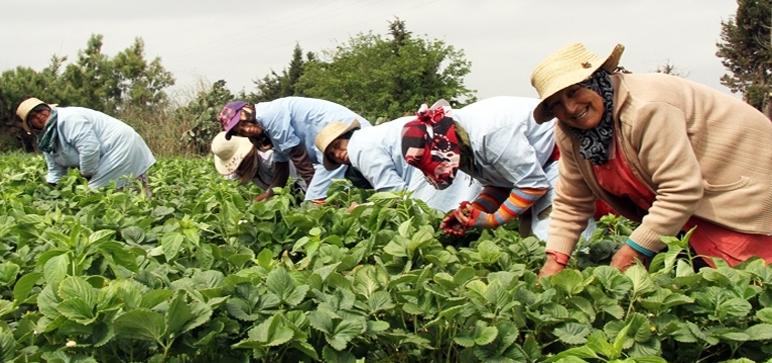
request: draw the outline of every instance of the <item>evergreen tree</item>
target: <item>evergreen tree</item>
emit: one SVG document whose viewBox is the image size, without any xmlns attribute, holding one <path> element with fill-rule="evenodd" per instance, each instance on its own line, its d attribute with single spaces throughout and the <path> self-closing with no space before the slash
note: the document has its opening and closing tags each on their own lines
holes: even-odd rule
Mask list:
<svg viewBox="0 0 772 363">
<path fill-rule="evenodd" d="M 722 21 L 721 41 L 717 43 L 718 48 L 717 55 L 722 59 L 722 63 L 730 72 L 721 77 L 721 82 L 733 92 L 741 92 L 745 101 L 765 113 L 768 117 L 772 118 L 772 105 L 770 105 L 770 96 L 772 92 L 772 0 L 738 0 L 738 8 L 735 16 L 726 21 Z"/>
</svg>

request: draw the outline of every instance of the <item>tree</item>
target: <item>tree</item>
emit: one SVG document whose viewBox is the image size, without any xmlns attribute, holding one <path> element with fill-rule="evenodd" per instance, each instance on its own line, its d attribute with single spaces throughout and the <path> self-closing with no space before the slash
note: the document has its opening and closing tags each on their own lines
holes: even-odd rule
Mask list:
<svg viewBox="0 0 772 363">
<path fill-rule="evenodd" d="M 184 139 L 188 144 L 193 146 L 194 150 L 198 153 L 203 154 L 209 153 L 210 142 L 221 129 L 218 119 L 219 112 L 226 103 L 233 100 L 235 96 L 227 89 L 225 80 L 218 80 L 208 89 L 199 91 L 194 99 L 185 106 L 178 108 L 175 112 L 175 118 L 178 122 L 181 120 L 190 120 L 193 126 L 184 134 Z"/>
<path fill-rule="evenodd" d="M 721 83 L 730 88 L 732 92 L 741 92 L 745 101 L 765 113 L 768 117 L 772 118 L 772 105 L 770 105 L 770 97 L 772 93 L 772 0 L 738 0 L 738 8 L 735 16 L 726 21 L 722 21 L 721 41 L 717 43 L 718 48 L 717 55 L 729 72 L 721 77 Z"/>
<path fill-rule="evenodd" d="M 314 54 L 309 52 L 306 56 L 308 61 L 303 61 L 303 52 L 298 43 L 293 50 L 293 55 L 288 68 L 282 71 L 281 76 L 274 71 L 254 83 L 257 85 L 257 92 L 249 96 L 249 98 L 258 102 L 263 101 L 269 101 L 278 98 L 296 95 L 300 95 L 296 89 L 296 84 L 303 74 L 306 62 L 314 61 Z"/>
<path fill-rule="evenodd" d="M 153 108 L 166 105 L 168 98 L 163 89 L 173 85 L 175 81 L 171 73 L 165 70 L 157 56 L 150 62 L 145 61 L 144 48 L 144 41 L 140 38 L 136 38 L 133 45 L 118 54 L 112 59 L 114 75 L 118 82 L 117 86 L 120 92 L 120 104 L 121 108 L 131 107 L 146 110 L 152 110 Z"/>
<path fill-rule="evenodd" d="M 311 97 L 322 98 L 342 104 L 370 119 L 391 118 L 415 111 L 421 103 L 431 103 L 443 97 L 453 104 L 474 101 L 474 91 L 464 87 L 463 78 L 470 72 L 470 62 L 465 60 L 463 52 L 439 40 L 432 40 L 416 37 L 406 30 L 405 23 L 398 18 L 389 23 L 390 40 L 372 33 L 359 34 L 334 50 L 325 52 L 328 61 L 317 60 L 307 62 L 303 73 L 296 85 L 295 91 Z"/>
</svg>

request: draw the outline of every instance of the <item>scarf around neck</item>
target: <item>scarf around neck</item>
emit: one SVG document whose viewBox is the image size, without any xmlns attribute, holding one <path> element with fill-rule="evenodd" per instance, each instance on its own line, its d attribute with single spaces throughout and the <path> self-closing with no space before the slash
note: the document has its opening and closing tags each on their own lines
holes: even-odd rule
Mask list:
<svg viewBox="0 0 772 363">
<path fill-rule="evenodd" d="M 56 151 L 58 139 L 58 130 L 57 126 L 58 122 L 58 114 L 56 109 L 51 109 L 49 117 L 43 130 L 43 132 L 38 141 L 38 148 L 42 151 L 46 153 L 53 153 Z"/>
<path fill-rule="evenodd" d="M 613 140 L 613 125 L 612 121 L 613 101 L 613 96 L 614 92 L 610 77 L 610 73 L 601 68 L 594 72 L 592 76 L 578 85 L 591 89 L 603 98 L 604 110 L 600 123 L 594 128 L 585 130 L 569 127 L 570 132 L 579 140 L 580 144 L 579 152 L 584 159 L 589 160 L 596 165 L 601 165 L 606 163 L 609 158 L 611 141 Z"/>
</svg>

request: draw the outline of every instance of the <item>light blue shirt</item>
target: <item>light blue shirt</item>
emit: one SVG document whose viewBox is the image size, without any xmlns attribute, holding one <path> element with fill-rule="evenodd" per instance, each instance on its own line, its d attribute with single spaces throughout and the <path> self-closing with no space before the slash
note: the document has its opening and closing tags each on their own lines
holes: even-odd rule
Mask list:
<svg viewBox="0 0 772 363">
<path fill-rule="evenodd" d="M 350 123 L 357 119 L 363 128 L 371 126 L 368 120 L 345 107 L 329 101 L 318 99 L 298 97 L 286 97 L 267 102 L 262 102 L 255 105 L 256 119 L 264 128 L 272 142 L 275 151 L 274 162 L 289 162 L 288 151 L 303 142 L 315 169 L 315 174 L 306 192 L 305 200 L 311 200 L 325 198 L 329 187 L 333 179 L 340 179 L 344 177 L 346 166 L 342 166 L 332 171 L 328 171 L 322 166 L 323 152 L 315 147 L 315 139 L 319 132 L 328 124 L 335 121 Z"/>
<path fill-rule="evenodd" d="M 408 122 L 415 119 L 415 116 L 407 116 L 375 126 L 355 131 L 348 143 L 347 151 L 351 165 L 361 172 L 376 191 L 407 190 L 413 192 L 413 197 L 424 201 L 433 208 L 443 211 L 447 211 L 457 208 L 460 202 L 474 199 L 481 189 L 481 185 L 463 172 L 458 172 L 451 186 L 443 190 L 437 190 L 427 182 L 421 171 L 407 163 L 402 155 L 401 146 L 401 135 L 403 126 Z"/>
<path fill-rule="evenodd" d="M 474 157 L 474 168 L 468 173 L 485 186 L 492 186 L 510 188 L 551 188 L 550 181 L 543 167 L 548 161 L 555 145 L 554 136 L 555 119 L 538 125 L 533 118 L 532 111 L 539 102 L 539 99 L 501 96 L 481 100 L 460 109 L 454 109 L 449 114 L 468 132 Z"/>
<path fill-rule="evenodd" d="M 141 137 L 134 129 L 121 121 L 98 111 L 80 107 L 60 107 L 56 109 L 58 113 L 57 131 L 58 135 L 56 151 L 52 153 L 43 153 L 48 167 L 47 179 L 48 183 L 57 183 L 66 173 L 68 168 L 78 168 L 83 176 L 91 176 L 89 187 L 98 188 L 115 181 L 117 186 L 123 186 L 126 181 L 144 174 L 155 162 L 154 156 Z"/>
</svg>

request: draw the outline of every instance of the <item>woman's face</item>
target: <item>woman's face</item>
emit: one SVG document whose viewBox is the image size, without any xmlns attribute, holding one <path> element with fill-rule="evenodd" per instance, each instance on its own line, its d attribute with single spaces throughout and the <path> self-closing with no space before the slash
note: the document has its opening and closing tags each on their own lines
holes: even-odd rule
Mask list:
<svg viewBox="0 0 772 363">
<path fill-rule="evenodd" d="M 46 122 L 50 116 L 50 110 L 46 109 L 39 112 L 30 113 L 27 118 L 29 126 L 36 130 L 40 130 L 44 128 Z"/>
<path fill-rule="evenodd" d="M 340 137 L 342 138 L 335 139 L 327 148 L 325 153 L 328 158 L 337 163 L 340 164 L 350 165 L 350 162 L 347 150 L 349 139 Z"/>
<path fill-rule="evenodd" d="M 594 91 L 578 84 L 573 85 L 565 88 L 548 98 L 545 103 L 545 108 L 561 122 L 575 128 L 582 129 L 590 129 L 596 127 L 601 121 L 604 111 L 604 105 L 602 97 Z"/>
<path fill-rule="evenodd" d="M 232 130 L 233 134 L 238 136 L 247 137 L 256 137 L 260 136 L 263 132 L 262 126 L 253 121 L 245 120 L 241 120 Z"/>
</svg>

